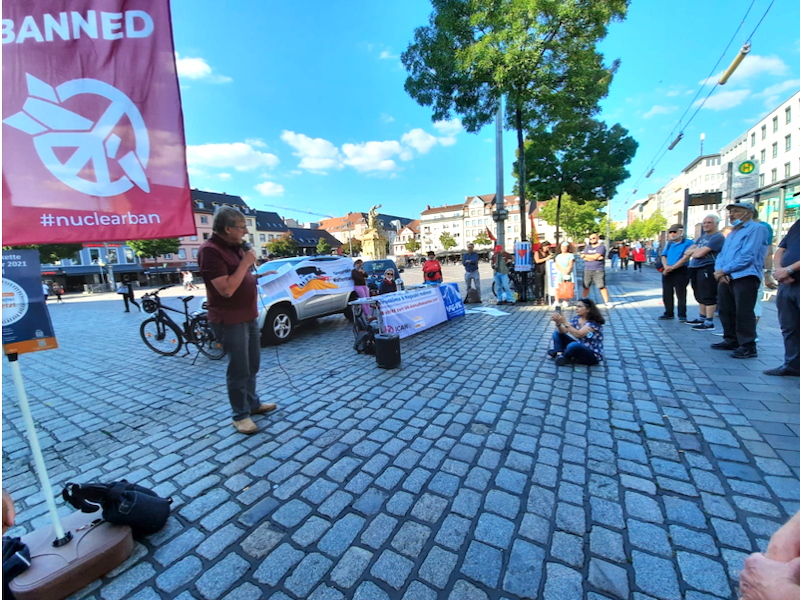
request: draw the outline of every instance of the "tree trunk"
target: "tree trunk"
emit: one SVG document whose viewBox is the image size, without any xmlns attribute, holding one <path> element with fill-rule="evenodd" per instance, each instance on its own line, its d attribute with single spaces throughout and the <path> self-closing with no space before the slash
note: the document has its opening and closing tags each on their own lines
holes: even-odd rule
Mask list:
<svg viewBox="0 0 800 600">
<path fill-rule="evenodd" d="M 560 214 L 562 198 L 563 193 L 560 192 L 558 196 L 557 203 L 556 226 L 556 230 L 555 234 L 556 240 L 556 246 L 557 252 L 560 251 Z"/>
<path fill-rule="evenodd" d="M 526 177 L 523 133 L 522 122 L 522 114 L 521 107 L 518 103 L 516 110 L 516 125 L 518 144 L 518 161 L 520 216 L 521 225 L 520 234 L 520 241 L 527 241 L 526 212 L 525 194 L 526 188 Z"/>
</svg>

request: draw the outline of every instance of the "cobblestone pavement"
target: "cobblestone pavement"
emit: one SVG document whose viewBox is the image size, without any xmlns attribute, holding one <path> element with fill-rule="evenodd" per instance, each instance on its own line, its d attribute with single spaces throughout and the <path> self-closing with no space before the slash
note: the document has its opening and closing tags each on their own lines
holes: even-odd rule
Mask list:
<svg viewBox="0 0 800 600">
<path fill-rule="evenodd" d="M 119 568 L 73 597 L 108 600 L 165 598 L 246 600 L 267 599 L 566 599 L 705 600 L 735 597 L 738 572 L 747 553 L 764 548 L 770 535 L 800 507 L 800 382 L 763 377 L 759 370 L 779 363 L 781 348 L 773 303 L 765 308 L 759 359 L 741 362 L 707 349 L 715 338 L 675 322 L 659 323 L 658 274 L 609 274 L 614 307 L 606 331 L 606 365 L 557 369 L 544 353 L 552 331 L 546 308 L 513 306 L 506 317 L 471 315 L 402 341 L 403 367 L 385 372 L 371 358 L 354 354 L 349 324 L 341 317 L 321 318 L 280 349 L 264 348 L 259 382 L 264 398 L 279 402 L 279 411 L 256 419 L 262 431 L 250 438 L 236 434 L 229 422 L 223 364 L 190 357 L 158 357 L 145 348 L 138 336 L 139 314 L 124 314 L 116 297 L 51 307 L 61 349 L 20 358 L 51 477 L 57 490 L 64 482 L 127 479 L 174 497 L 173 514 L 163 531 L 138 541 L 133 556 Z M 18 501 L 18 534 L 49 521 L 25 441 L 8 370 L 3 370 L 3 483 Z M 446 267 L 445 278 L 461 279 L 461 269 Z"/>
</svg>

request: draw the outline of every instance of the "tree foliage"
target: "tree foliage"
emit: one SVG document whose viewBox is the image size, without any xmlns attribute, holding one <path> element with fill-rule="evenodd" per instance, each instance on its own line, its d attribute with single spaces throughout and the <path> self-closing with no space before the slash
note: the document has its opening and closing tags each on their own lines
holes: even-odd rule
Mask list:
<svg viewBox="0 0 800 600">
<path fill-rule="evenodd" d="M 405 242 L 405 247 L 408 252 L 415 253 L 421 248 L 421 243 L 415 239 L 411 239 Z"/>
<path fill-rule="evenodd" d="M 637 218 L 627 227 L 627 238 L 633 240 L 641 240 L 655 237 L 663 231 L 667 225 L 667 221 L 661 212 L 657 210 L 648 219 L 644 220 Z"/>
<path fill-rule="evenodd" d="M 445 250 L 448 250 L 452 248 L 456 247 L 457 243 L 451 233 L 445 231 L 440 235 L 439 240 Z"/>
<path fill-rule="evenodd" d="M 291 232 L 287 231 L 277 239 L 267 243 L 267 248 L 270 254 L 275 256 L 284 257 L 297 256 L 299 247 Z"/>
<path fill-rule="evenodd" d="M 351 238 L 346 246 L 349 250 L 352 246 L 352 254 L 360 254 L 362 250 L 362 244 L 361 240 L 357 239 L 356 237 Z"/>
<path fill-rule="evenodd" d="M 40 254 L 40 262 L 43 264 L 53 264 L 61 260 L 73 258 L 76 254 L 82 250 L 84 244 L 44 244 L 40 245 L 10 246 L 3 246 L 3 250 L 15 250 L 31 249 L 38 250 Z"/>
<path fill-rule="evenodd" d="M 576 202 L 568 195 L 564 195 L 561 202 L 560 219 L 564 232 L 575 241 L 582 241 L 584 237 L 593 232 L 602 233 L 597 222 L 604 217 L 603 209 L 605 204 L 601 202 Z M 543 219 L 553 226 L 559 217 L 557 202 L 549 202 L 539 209 L 539 217 Z"/>
<path fill-rule="evenodd" d="M 400 57 L 409 74 L 404 88 L 420 105 L 433 107 L 433 120 L 448 120 L 454 113 L 460 116 L 467 132 L 476 132 L 493 120 L 501 97 L 506 96 L 506 127 L 517 131 L 518 149 L 522 159 L 519 171 L 526 172 L 522 150 L 525 131 L 547 128 L 558 121 L 578 115 L 590 116 L 599 110 L 598 101 L 607 94 L 610 82 L 618 63 L 607 69 L 595 45 L 606 36 L 608 23 L 625 18 L 629 0 L 434 0 L 428 25 L 416 29 L 413 41 Z M 522 238 L 525 239 L 525 187 L 520 192 Z"/>
<path fill-rule="evenodd" d="M 127 241 L 126 243 L 134 252 L 139 258 L 150 258 L 157 259 L 158 256 L 162 256 L 168 254 L 177 253 L 180 247 L 180 240 L 176 238 L 165 238 L 163 239 L 137 240 Z"/>
<path fill-rule="evenodd" d="M 326 255 L 330 254 L 332 250 L 332 247 L 328 241 L 324 238 L 320 238 L 316 247 L 317 254 Z"/>
<path fill-rule="evenodd" d="M 474 244 L 479 245 L 488 245 L 492 243 L 492 241 L 488 234 L 486 230 L 484 229 L 477 235 L 473 241 Z"/>
</svg>

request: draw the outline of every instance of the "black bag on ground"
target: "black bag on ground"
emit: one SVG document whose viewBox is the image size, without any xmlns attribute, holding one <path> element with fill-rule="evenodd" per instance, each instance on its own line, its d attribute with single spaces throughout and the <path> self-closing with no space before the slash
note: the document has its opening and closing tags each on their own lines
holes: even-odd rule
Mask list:
<svg viewBox="0 0 800 600">
<path fill-rule="evenodd" d="M 466 298 L 464 301 L 465 304 L 471 304 L 473 303 L 478 304 L 482 303 L 480 292 L 476 289 L 470 287 L 467 293 Z"/>
<path fill-rule="evenodd" d="M 74 507 L 85 513 L 90 513 L 102 509 L 103 519 L 111 524 L 126 525 L 130 526 L 135 536 L 152 534 L 158 531 L 165 525 L 170 513 L 171 498 L 162 498 L 149 489 L 123 480 L 107 484 L 82 484 L 68 483 L 62 493 L 64 500 Z"/>
<path fill-rule="evenodd" d="M 27 570 L 31 564 L 31 559 L 29 549 L 19 538 L 3 536 L 2 541 L 3 556 L 2 561 L 2 586 L 3 590 L 2 597 L 15 600 L 9 588 L 9 583 L 13 578 Z"/>
</svg>

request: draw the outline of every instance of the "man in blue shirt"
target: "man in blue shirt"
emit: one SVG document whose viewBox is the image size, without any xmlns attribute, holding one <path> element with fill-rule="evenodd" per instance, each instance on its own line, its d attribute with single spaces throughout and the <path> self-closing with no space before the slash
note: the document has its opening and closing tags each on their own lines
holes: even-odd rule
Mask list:
<svg viewBox="0 0 800 600">
<path fill-rule="evenodd" d="M 722 350 L 733 350 L 732 356 L 736 358 L 751 358 L 757 356 L 756 343 L 756 325 L 755 306 L 762 277 L 767 247 L 767 229 L 753 220 L 755 209 L 753 202 L 740 202 L 728 205 L 727 208 L 733 229 L 727 237 L 722 249 L 715 262 L 715 278 L 718 283 L 718 300 L 720 321 L 723 327 L 723 342 L 712 344 L 712 348 Z"/>
<path fill-rule="evenodd" d="M 686 306 L 687 287 L 689 282 L 689 274 L 687 264 L 690 257 L 684 253 L 693 245 L 692 240 L 683 238 L 684 227 L 679 224 L 673 224 L 668 231 L 668 241 L 660 258 L 663 269 L 662 274 L 662 295 L 665 312 L 658 319 L 663 320 L 669 320 L 674 319 L 674 299 L 677 295 L 679 320 L 683 322 L 687 321 Z"/>
<path fill-rule="evenodd" d="M 780 283 L 777 300 L 778 317 L 784 341 L 785 353 L 784 365 L 763 372 L 768 375 L 800 377 L 800 220 L 796 220 L 780 243 L 774 258 L 774 277 Z"/>
<path fill-rule="evenodd" d="M 465 268 L 465 275 L 466 291 L 468 294 L 472 283 L 474 283 L 474 287 L 480 295 L 480 289 L 479 260 L 479 256 L 474 250 L 474 244 L 470 242 L 467 246 L 467 253 L 464 254 L 462 258 L 462 264 Z"/>
</svg>

